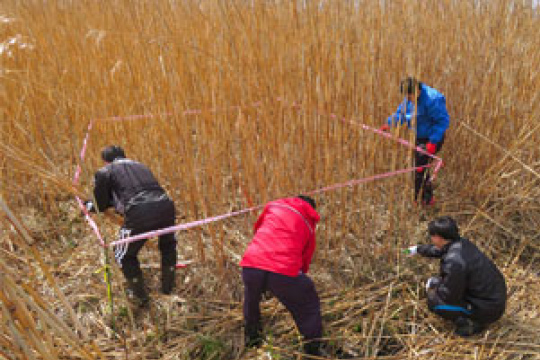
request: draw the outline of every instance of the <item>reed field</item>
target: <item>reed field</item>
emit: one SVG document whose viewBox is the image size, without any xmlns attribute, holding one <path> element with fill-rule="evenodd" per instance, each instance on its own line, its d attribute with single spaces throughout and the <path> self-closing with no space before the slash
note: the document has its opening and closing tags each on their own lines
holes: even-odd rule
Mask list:
<svg viewBox="0 0 540 360">
<path fill-rule="evenodd" d="M 322 219 L 317 229 L 317 249 L 310 273 L 321 298 L 327 358 L 386 359 L 540 359 L 540 122 L 540 11 L 532 1 L 489 0 L 301 1 L 186 0 L 36 1 L 3 0 L 0 7 L 0 359 L 301 359 L 301 338 L 290 315 L 275 298 L 262 302 L 266 341 L 261 349 L 243 349 L 242 285 L 238 263 L 251 237 L 257 211 L 177 233 L 179 260 L 191 263 L 177 272 L 177 285 L 172 297 L 159 294 L 159 254 L 156 241 L 149 241 L 139 255 L 153 302 L 150 310 L 136 310 L 126 298 L 121 270 L 111 263 L 112 303 L 104 279 L 105 252 L 81 214 L 74 196 L 91 197 L 93 173 L 101 166 L 100 149 L 109 144 L 122 145 L 128 157 L 147 164 L 176 203 L 178 224 L 223 214 L 336 184 L 413 167 L 413 151 L 394 140 L 399 137 L 414 142 L 414 132 L 394 127 L 391 139 L 362 128 L 361 123 L 378 129 L 400 104 L 399 81 L 410 74 L 445 94 L 451 121 L 441 153 L 444 164 L 435 181 L 436 206 L 427 208 L 413 206 L 412 172 L 314 195 Z M 506 314 L 481 335 L 466 339 L 455 336 L 451 325 L 430 314 L 425 304 L 424 281 L 438 270 L 438 261 L 404 256 L 402 248 L 427 241 L 427 222 L 439 215 L 451 215 L 459 222 L 461 231 L 491 257 L 506 276 L 509 296 Z M 107 242 L 115 240 L 118 227 L 103 216 L 94 217 Z M 80 162 L 80 151 L 91 120 L 86 157 Z M 82 168 L 79 184 L 72 182 L 78 163 Z"/>
</svg>

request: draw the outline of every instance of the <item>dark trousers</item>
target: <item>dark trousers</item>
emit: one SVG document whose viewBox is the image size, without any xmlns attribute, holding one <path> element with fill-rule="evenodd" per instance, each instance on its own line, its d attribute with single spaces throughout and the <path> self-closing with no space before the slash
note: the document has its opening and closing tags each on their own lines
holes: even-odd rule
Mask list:
<svg viewBox="0 0 540 360">
<path fill-rule="evenodd" d="M 260 303 L 262 295 L 266 290 L 270 291 L 286 308 L 291 313 L 299 331 L 306 341 L 322 337 L 322 322 L 320 308 L 320 302 L 314 285 L 312 281 L 307 275 L 303 274 L 293 277 L 253 268 L 242 268 L 242 277 L 244 285 L 244 298 L 243 311 L 246 328 L 260 328 L 261 315 L 260 312 Z"/>
<path fill-rule="evenodd" d="M 161 206 L 161 211 L 155 212 L 148 212 L 149 209 L 142 206 L 126 215 L 124 226 L 120 230 L 120 240 L 143 233 L 168 227 L 173 226 L 175 215 L 174 205 L 171 203 L 166 203 Z M 120 266 L 125 277 L 131 279 L 143 275 L 137 255 L 147 240 L 143 239 L 138 241 L 127 244 L 121 244 L 114 247 L 115 258 Z M 177 242 L 174 233 L 159 236 L 158 244 L 161 256 L 161 269 L 173 267 L 176 265 L 177 257 L 177 252 L 176 248 Z"/>
<path fill-rule="evenodd" d="M 418 199 L 418 195 L 422 192 L 422 197 L 421 201 L 426 204 L 430 203 L 433 197 L 433 191 L 432 184 L 430 178 L 431 177 L 429 168 L 423 168 L 419 171 L 415 171 L 415 201 L 419 200 Z M 432 158 L 427 155 L 421 153 L 415 150 L 415 167 L 427 165 L 431 162 Z M 420 146 L 425 145 L 430 141 L 426 138 L 418 138 L 416 141 L 416 146 Z M 437 145 L 436 154 L 440 151 L 444 142 L 444 137 Z"/>
<path fill-rule="evenodd" d="M 488 310 L 474 308 L 473 306 L 464 302 L 462 305 L 435 304 L 428 300 L 428 307 L 430 311 L 447 320 L 455 321 L 461 317 L 470 319 L 477 323 L 484 325 L 487 325 L 498 320 L 503 314 L 505 309 L 504 304 L 499 308 Z"/>
</svg>

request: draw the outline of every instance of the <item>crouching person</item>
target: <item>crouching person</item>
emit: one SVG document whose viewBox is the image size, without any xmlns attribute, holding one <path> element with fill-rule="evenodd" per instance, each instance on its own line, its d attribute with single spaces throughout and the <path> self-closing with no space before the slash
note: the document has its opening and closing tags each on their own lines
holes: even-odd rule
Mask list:
<svg viewBox="0 0 540 360">
<path fill-rule="evenodd" d="M 442 217 L 429 222 L 428 229 L 432 244 L 409 247 L 410 254 L 417 253 L 425 257 L 440 258 L 440 275 L 429 279 L 426 284 L 428 308 L 436 314 L 448 320 L 453 321 L 456 326 L 455 333 L 464 337 L 469 336 L 482 332 L 487 325 L 499 319 L 505 311 L 507 295 L 507 290 L 504 277 L 495 264 L 472 243 L 468 240 L 460 237 L 458 227 L 455 221 L 449 217 Z"/>
<path fill-rule="evenodd" d="M 315 230 L 320 217 L 316 210 L 316 203 L 309 197 L 301 195 L 295 198 L 288 198 L 270 202 L 265 207 L 254 226 L 254 237 L 248 246 L 240 263 L 244 288 L 244 299 L 243 310 L 245 326 L 245 338 L 246 346 L 259 346 L 263 341 L 261 321 L 260 304 L 262 294 L 268 290 L 282 303 L 291 314 L 304 340 L 304 352 L 311 355 L 320 355 L 320 338 L 322 334 L 322 324 L 319 298 L 312 280 L 306 275 L 316 246 Z"/>
</svg>

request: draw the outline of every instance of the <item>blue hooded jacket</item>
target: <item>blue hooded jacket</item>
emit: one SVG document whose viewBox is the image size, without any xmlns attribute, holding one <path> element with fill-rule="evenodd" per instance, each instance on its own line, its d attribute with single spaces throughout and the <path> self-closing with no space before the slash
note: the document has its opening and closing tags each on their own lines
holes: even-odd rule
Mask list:
<svg viewBox="0 0 540 360">
<path fill-rule="evenodd" d="M 416 114 L 417 119 L 416 128 L 416 132 L 417 138 L 428 138 L 430 143 L 436 144 L 441 141 L 449 125 L 450 119 L 446 107 L 446 101 L 444 95 L 432 88 L 422 83 L 420 95 L 417 101 L 418 108 Z M 398 108 L 395 114 L 389 117 L 387 121 L 390 126 L 398 123 L 402 124 L 406 121 L 409 128 L 411 127 L 411 120 L 414 114 L 414 102 L 408 101 L 406 97 Z"/>
</svg>

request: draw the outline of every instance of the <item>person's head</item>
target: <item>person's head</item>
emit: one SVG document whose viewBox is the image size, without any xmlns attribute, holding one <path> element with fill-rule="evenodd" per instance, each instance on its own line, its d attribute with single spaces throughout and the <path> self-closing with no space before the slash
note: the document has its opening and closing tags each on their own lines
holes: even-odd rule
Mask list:
<svg viewBox="0 0 540 360">
<path fill-rule="evenodd" d="M 315 200 L 308 196 L 304 195 L 298 195 L 297 198 L 299 198 L 305 201 L 314 209 L 316 209 L 316 204 Z"/>
<path fill-rule="evenodd" d="M 119 146 L 113 145 L 111 145 L 104 148 L 101 153 L 102 160 L 106 162 L 107 163 L 111 163 L 116 159 L 121 158 L 125 158 L 125 154 L 123 149 Z"/>
<path fill-rule="evenodd" d="M 400 84 L 400 91 L 402 95 L 406 96 L 409 101 L 414 102 L 415 102 L 420 95 L 421 89 L 421 82 L 417 81 L 418 80 L 413 77 L 407 77 L 407 78 L 401 81 Z"/>
<path fill-rule="evenodd" d="M 428 224 L 428 232 L 431 238 L 432 242 L 436 247 L 441 248 L 450 242 L 456 241 L 460 239 L 459 229 L 454 219 L 448 216 L 443 216 L 445 217 L 440 217 L 432 221 Z"/>
</svg>

